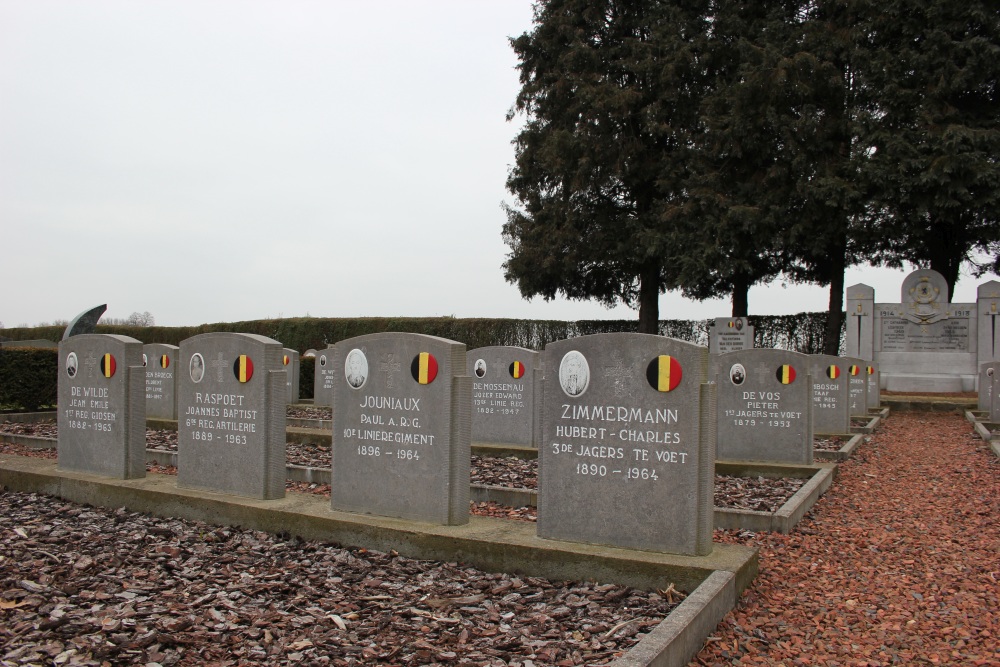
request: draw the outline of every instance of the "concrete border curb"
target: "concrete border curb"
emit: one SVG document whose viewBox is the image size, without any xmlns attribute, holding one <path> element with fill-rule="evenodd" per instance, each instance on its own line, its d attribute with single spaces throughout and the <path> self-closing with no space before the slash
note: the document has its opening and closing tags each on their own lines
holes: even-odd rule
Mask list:
<svg viewBox="0 0 1000 667">
<path fill-rule="evenodd" d="M 814 449 L 814 459 L 821 461 L 827 461 L 842 462 L 849 459 L 864 440 L 864 434 L 823 434 L 849 438 L 845 445 L 838 450 L 834 451 Z"/>
</svg>

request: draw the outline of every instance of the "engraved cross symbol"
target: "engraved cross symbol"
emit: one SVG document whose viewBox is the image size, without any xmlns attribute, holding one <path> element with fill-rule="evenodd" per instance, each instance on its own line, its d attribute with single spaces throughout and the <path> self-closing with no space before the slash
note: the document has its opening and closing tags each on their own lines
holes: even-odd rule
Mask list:
<svg viewBox="0 0 1000 667">
<path fill-rule="evenodd" d="M 755 367 L 755 372 L 758 376 L 759 380 L 757 381 L 761 384 L 765 384 L 768 378 L 772 373 L 771 369 L 762 361 Z"/>
<path fill-rule="evenodd" d="M 395 383 L 394 374 L 401 370 L 401 364 L 394 359 L 395 355 L 390 353 L 390 354 L 385 355 L 385 360 L 379 363 L 379 372 L 385 375 L 385 383 L 387 388 L 395 388 Z"/>
<path fill-rule="evenodd" d="M 626 385 L 629 375 L 629 370 L 621 357 L 620 353 L 614 353 L 612 357 L 613 365 L 604 367 L 604 371 L 603 376 L 611 380 L 614 392 L 617 397 L 621 397 L 627 393 Z"/>
<path fill-rule="evenodd" d="M 223 383 L 225 380 L 225 370 L 228 366 L 229 362 L 223 358 L 223 353 L 219 352 L 216 360 L 210 362 L 210 365 L 217 370 L 217 378 L 218 382 Z"/>
<path fill-rule="evenodd" d="M 507 367 L 501 359 L 497 359 L 493 364 L 496 377 L 498 380 L 503 377 L 503 374 Z"/>
<path fill-rule="evenodd" d="M 90 378 L 94 377 L 94 373 L 97 363 L 97 358 L 90 352 L 84 363 L 87 368 L 88 376 Z"/>
</svg>

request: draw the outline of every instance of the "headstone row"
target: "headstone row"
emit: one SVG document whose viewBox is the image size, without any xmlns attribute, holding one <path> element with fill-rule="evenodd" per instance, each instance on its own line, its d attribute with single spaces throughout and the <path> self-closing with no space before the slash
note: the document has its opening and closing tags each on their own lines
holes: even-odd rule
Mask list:
<svg viewBox="0 0 1000 667">
<path fill-rule="evenodd" d="M 872 370 L 838 357 L 809 356 L 779 350 L 745 349 L 711 357 L 706 348 L 658 336 L 625 333 L 588 336 L 550 343 L 541 355 L 522 348 L 480 348 L 467 353 L 464 344 L 425 335 L 388 333 L 351 338 L 321 351 L 336 418 L 333 432 L 331 509 L 451 525 L 468 522 L 470 449 L 473 436 L 504 444 L 534 442 L 539 448 L 539 537 L 693 555 L 711 552 L 715 458 L 810 463 L 813 432 L 849 433 L 851 404 L 867 413 L 865 393 Z M 60 344 L 59 467 L 122 478 L 144 476 L 144 419 L 157 387 L 176 386 L 178 429 L 178 486 L 265 499 L 282 498 L 285 486 L 285 420 L 290 352 L 272 339 L 248 334 L 214 333 L 190 337 L 178 347 L 146 346 L 125 336 L 77 335 Z"/>
</svg>

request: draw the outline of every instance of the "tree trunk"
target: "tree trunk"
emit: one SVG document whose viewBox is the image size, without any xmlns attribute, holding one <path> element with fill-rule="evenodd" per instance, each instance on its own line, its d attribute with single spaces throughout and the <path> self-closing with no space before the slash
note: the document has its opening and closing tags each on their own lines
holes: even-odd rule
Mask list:
<svg viewBox="0 0 1000 667">
<path fill-rule="evenodd" d="M 733 278 L 732 301 L 732 317 L 744 317 L 748 316 L 748 293 L 750 286 L 750 281 L 743 276 L 737 276 Z"/>
<path fill-rule="evenodd" d="M 640 276 L 639 305 L 639 333 L 659 334 L 659 315 L 658 310 L 660 267 L 656 265 L 651 267 L 644 267 Z"/>
<path fill-rule="evenodd" d="M 944 252 L 932 254 L 930 265 L 931 269 L 940 273 L 946 279 L 948 286 L 948 301 L 952 302 L 956 283 L 958 279 L 961 265 L 961 258 L 950 257 Z"/>
<path fill-rule="evenodd" d="M 823 350 L 824 354 L 833 355 L 839 355 L 843 321 L 844 297 L 846 263 L 845 252 L 840 252 L 833 257 L 830 275 L 830 288 L 828 310 L 828 315 L 825 333 Z"/>
</svg>

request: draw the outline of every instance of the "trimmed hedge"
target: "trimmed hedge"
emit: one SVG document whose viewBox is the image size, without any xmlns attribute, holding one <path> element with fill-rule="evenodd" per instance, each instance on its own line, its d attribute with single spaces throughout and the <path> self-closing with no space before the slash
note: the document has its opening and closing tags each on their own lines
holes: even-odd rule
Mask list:
<svg viewBox="0 0 1000 667">
<path fill-rule="evenodd" d="M 58 390 L 58 351 L 54 349 L 30 348 L 0 348 L 0 406 L 29 411 L 34 411 L 43 406 L 53 406 L 57 404 Z"/>
<path fill-rule="evenodd" d="M 183 327 L 137 327 L 121 325 L 97 325 L 97 332 L 127 335 L 144 342 L 178 345 L 185 339 L 198 334 L 212 332 L 230 332 L 258 334 L 280 341 L 283 346 L 302 351 L 312 348 L 319 350 L 345 339 L 366 334 L 384 332 L 407 332 L 429 334 L 465 343 L 468 349 L 494 345 L 510 345 L 542 350 L 548 342 L 584 335 L 638 330 L 638 320 L 592 320 L 570 321 L 503 319 L 497 318 L 463 319 L 445 317 L 441 318 L 295 318 L 207 324 Z M 787 349 L 810 354 L 822 353 L 827 313 L 819 312 L 782 316 L 751 316 L 747 319 L 755 328 L 755 346 Z M 707 346 L 710 320 L 661 320 L 659 334 Z M 4 335 L 16 340 L 43 338 L 58 341 L 63 335 L 64 327 L 39 327 L 3 330 Z M 845 333 L 841 327 L 841 343 Z"/>
</svg>

